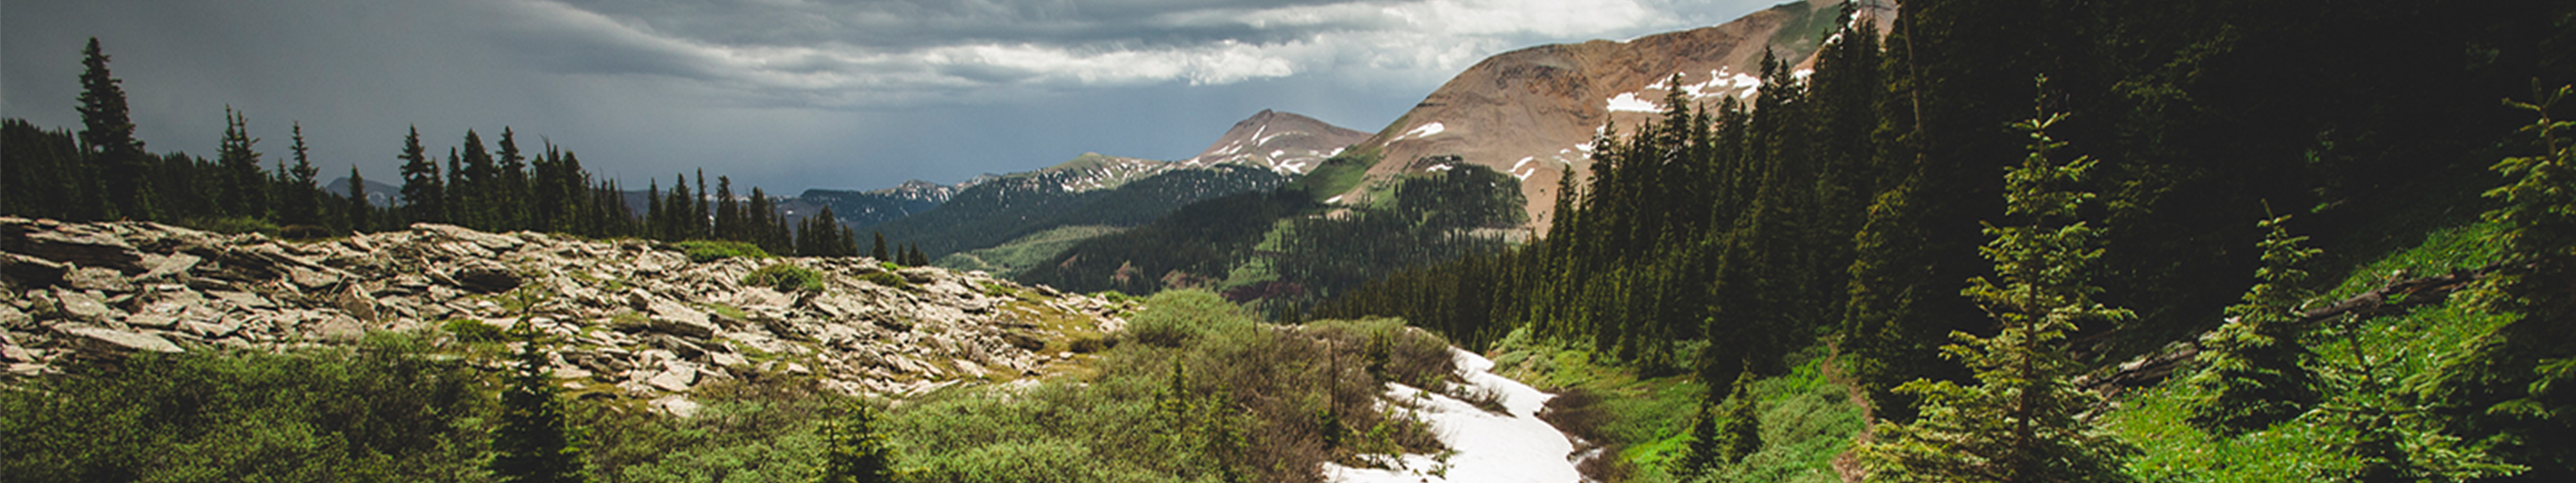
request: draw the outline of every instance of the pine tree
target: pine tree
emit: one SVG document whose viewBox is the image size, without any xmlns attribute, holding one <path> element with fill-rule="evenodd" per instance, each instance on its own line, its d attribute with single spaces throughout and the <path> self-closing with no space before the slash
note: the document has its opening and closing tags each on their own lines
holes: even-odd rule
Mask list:
<svg viewBox="0 0 2576 483">
<path fill-rule="evenodd" d="M 2532 481 L 2554 481 L 2576 476 L 2576 299 L 2567 289 L 2576 286 L 2576 188 L 2576 128 L 2576 121 L 2554 119 L 2553 113 L 2565 112 L 2562 102 L 2576 93 L 2576 85 L 2547 90 L 2535 81 L 2533 102 L 2505 101 L 2507 107 L 2529 112 L 2537 118 L 2519 130 L 2538 152 L 2501 159 L 2490 168 L 2507 179 L 2506 184 L 2484 193 L 2500 205 L 2484 214 L 2486 221 L 2503 225 L 2508 270 L 2489 309 L 2522 316 L 2476 339 L 2467 353 L 2437 368 L 2424 397 L 2459 405 L 2481 432 L 2505 436 L 2517 444 L 2498 450 L 2530 465 Z"/>
<path fill-rule="evenodd" d="M 292 126 L 293 144 L 290 148 L 296 161 L 292 168 L 281 170 L 285 180 L 281 185 L 279 207 L 282 225 L 320 225 L 320 198 L 317 185 L 318 169 L 309 162 L 309 150 L 298 122 Z"/>
<path fill-rule="evenodd" d="M 528 176 L 526 158 L 516 143 L 514 131 L 506 126 L 498 142 L 491 174 L 490 199 L 487 205 L 491 215 L 490 226 L 487 230 L 504 231 L 537 228 L 528 225 L 529 209 L 532 203 L 530 181 Z"/>
<path fill-rule="evenodd" d="M 444 223 L 446 219 L 445 195 L 438 165 L 427 157 L 416 126 L 408 130 L 401 153 L 396 158 L 404 162 L 398 169 L 403 183 L 400 192 L 405 214 L 412 222 Z"/>
<path fill-rule="evenodd" d="M 477 133 L 469 128 L 465 136 L 461 160 L 462 182 L 451 182 L 448 188 L 457 201 L 451 206 L 451 217 L 455 223 L 480 230 L 495 230 L 499 223 L 497 203 L 502 200 L 493 159 Z"/>
<path fill-rule="evenodd" d="M 156 197 L 150 178 L 142 174 L 151 172 L 149 155 L 144 151 L 144 143 L 134 137 L 135 126 L 130 119 L 125 93 L 108 68 L 109 56 L 103 53 L 97 38 L 91 37 L 83 53 L 84 72 L 79 76 L 82 87 L 78 108 L 84 127 L 79 136 L 88 168 L 85 175 L 67 181 L 98 184 L 101 199 L 77 202 L 85 207 L 74 219 L 115 218 L 151 220 L 160 218 L 153 201 Z"/>
<path fill-rule="evenodd" d="M 716 206 L 714 218 L 714 238 L 737 241 L 750 241 L 751 237 L 746 229 L 742 204 L 734 199 L 729 177 L 719 176 L 715 202 Z"/>
<path fill-rule="evenodd" d="M 1877 429 L 1878 439 L 1860 449 L 1870 464 L 1871 480 L 1915 482 L 2130 481 L 2119 465 L 2130 447 L 2077 416 L 2091 406 L 2090 396 L 2071 385 L 2070 378 L 2082 369 L 2069 353 L 2064 339 L 2082 323 L 2111 321 L 2130 316 L 2127 310 L 2097 304 L 2091 275 L 2102 252 L 2095 231 L 2080 218 L 2082 207 L 2095 196 L 2074 187 L 2096 163 L 2087 156 L 2060 163 L 2049 156 L 2064 144 L 2049 137 L 2046 131 L 2065 116 L 2043 112 L 2014 126 L 2030 134 L 2029 156 L 2006 175 L 2006 216 L 2027 224 L 1985 227 L 1991 241 L 1980 251 L 1995 264 L 1996 276 L 1974 278 L 1962 294 L 1977 302 L 2001 327 L 1992 338 L 1955 332 L 1957 343 L 1943 348 L 1943 352 L 1975 372 L 1976 386 L 1919 379 L 1898 388 L 1922 397 L 1918 419 L 1909 424 L 1883 423 Z"/>
<path fill-rule="evenodd" d="M 245 117 L 227 106 L 225 115 L 227 126 L 220 144 L 218 161 L 222 176 L 217 185 L 221 191 L 219 215 L 265 219 L 268 215 L 267 189 L 270 184 L 263 170 L 257 164 L 261 155 L 253 149 L 258 139 L 248 136 Z"/>
<path fill-rule="evenodd" d="M 2311 295 L 2302 285 L 2308 276 L 2303 263 L 2321 251 L 2301 246 L 2307 237 L 2291 237 L 2284 226 L 2290 216 L 2284 215 L 2259 222 L 2269 233 L 2260 245 L 2265 266 L 2256 272 L 2258 283 L 2243 295 L 2243 302 L 2228 309 L 2229 322 L 2201 339 L 2202 352 L 2196 357 L 2203 369 L 2183 381 L 2198 388 L 2203 396 L 2192 402 L 2190 423 L 2219 434 L 2229 435 L 2260 429 L 2297 417 L 2318 401 L 2315 376 L 2300 364 L 2307 350 L 2300 340 L 2298 308 Z"/>
<path fill-rule="evenodd" d="M 814 481 L 818 483 L 889 483 L 895 480 L 891 451 L 886 438 L 877 426 L 876 410 L 862 403 L 852 408 L 842 420 L 825 423 L 820 431 L 827 444 L 819 472 Z"/>
<path fill-rule="evenodd" d="M 889 249 L 885 238 L 881 231 L 874 233 L 874 242 L 870 254 L 871 258 L 880 262 L 887 261 L 892 261 L 889 254 Z"/>
<path fill-rule="evenodd" d="M 567 419 L 559 388 L 553 384 L 549 351 L 544 349 L 543 335 L 523 316 L 511 330 L 511 335 L 522 343 L 507 377 L 511 385 L 503 390 L 500 423 L 493 436 L 492 451 L 496 454 L 489 467 L 504 483 L 567 483 L 587 481 L 580 435 Z"/>
<path fill-rule="evenodd" d="M 347 188 L 348 198 L 347 223 L 350 230 L 363 233 L 373 228 L 369 214 L 372 207 L 364 191 L 364 180 L 357 167 L 352 165 Z"/>
</svg>

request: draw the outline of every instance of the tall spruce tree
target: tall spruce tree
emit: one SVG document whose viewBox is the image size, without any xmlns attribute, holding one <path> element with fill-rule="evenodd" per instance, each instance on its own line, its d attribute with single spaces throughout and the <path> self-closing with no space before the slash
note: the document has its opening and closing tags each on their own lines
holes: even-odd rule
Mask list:
<svg viewBox="0 0 2576 483">
<path fill-rule="evenodd" d="M 559 388 L 554 384 L 545 337 L 524 315 L 510 330 L 510 335 L 521 343 L 507 376 L 510 385 L 502 391 L 502 413 L 491 444 L 494 455 L 489 468 L 504 483 L 573 483 L 586 481 L 581 435 L 567 417 Z"/>
<path fill-rule="evenodd" d="M 2491 309 L 2521 316 L 2476 339 L 2468 352 L 2438 366 L 2424 396 L 2431 400 L 2446 401 L 2478 432 L 2500 436 L 2511 443 L 2497 451 L 2530 465 L 2529 481 L 2558 481 L 2576 477 L 2576 298 L 2568 289 L 2576 286 L 2576 187 L 2576 132 L 2576 121 L 2557 119 L 2568 97 L 2576 94 L 2576 85 L 2546 90 L 2535 80 L 2532 102 L 2505 100 L 2505 106 L 2530 113 L 2536 118 L 2517 132 L 2531 143 L 2523 156 L 2506 157 L 2489 168 L 2507 179 L 2504 185 L 2484 192 L 2500 206 L 2483 214 L 2486 220 L 2505 227 L 2507 276 L 2497 283 L 2500 293 L 2491 302 Z"/>
<path fill-rule="evenodd" d="M 144 143 L 134 137 L 135 126 L 129 116 L 127 100 L 119 79 L 114 78 L 108 67 L 110 56 L 104 54 L 97 38 L 91 37 L 83 52 L 83 71 L 79 78 L 82 88 L 78 108 L 84 127 L 79 136 L 88 168 L 85 175 L 67 181 L 98 184 L 99 199 L 81 201 L 80 205 L 97 207 L 78 211 L 77 219 L 102 218 L 122 218 L 140 220 L 158 219 L 159 214 L 154 204 L 154 187 L 143 173 L 152 172 L 150 156 L 144 151 Z"/>
<path fill-rule="evenodd" d="M 267 192 L 270 184 L 264 170 L 257 164 L 261 155 L 253 149 L 258 140 L 247 133 L 246 117 L 226 105 L 225 114 L 227 127 L 220 142 L 218 160 L 220 178 L 214 186 L 219 186 L 221 207 L 218 212 L 221 216 L 267 218 L 269 206 Z"/>
<path fill-rule="evenodd" d="M 292 151 L 296 164 L 280 173 L 286 180 L 281 184 L 279 206 L 281 225 L 320 225 L 320 187 L 316 185 L 319 170 L 309 162 L 309 149 L 301 132 L 300 121 L 292 126 Z"/>
<path fill-rule="evenodd" d="M 826 422 L 820 430 L 826 444 L 822 464 L 814 481 L 818 483 L 888 483 L 896 481 L 892 458 L 893 454 L 878 424 L 878 417 L 874 408 L 861 404 L 851 408 L 845 416 L 835 421 Z"/>
<path fill-rule="evenodd" d="M 497 144 L 490 181 L 488 208 L 491 218 L 487 230 L 502 231 L 537 228 L 550 229 L 550 227 L 533 227 L 528 225 L 529 213 L 532 202 L 530 180 L 528 175 L 526 158 L 515 141 L 515 132 L 506 125 Z"/>
<path fill-rule="evenodd" d="M 446 216 L 442 179 L 438 165 L 427 157 L 416 126 L 409 129 L 397 158 L 403 162 L 398 169 L 402 181 L 401 192 L 404 214 L 410 221 L 436 223 L 444 223 Z"/>
<path fill-rule="evenodd" d="M 348 207 L 346 211 L 347 228 L 355 232 L 365 232 L 372 229 L 374 220 L 369 217 L 372 207 L 364 191 L 364 180 L 357 167 L 353 165 L 350 173 L 347 188 L 347 197 Z"/>
<path fill-rule="evenodd" d="M 1877 427 L 1878 439 L 1861 447 L 1872 480 L 1910 482 L 2057 482 L 2130 481 L 2119 460 L 2133 449 L 2077 416 L 2091 407 L 2093 397 L 2068 382 L 2083 369 L 2068 352 L 2066 337 L 2084 324 L 2107 322 L 2130 316 L 2128 310 L 2103 306 L 2092 299 L 2100 291 L 2091 280 L 2102 253 L 2096 233 L 2080 215 L 2094 195 L 2077 187 L 2096 163 L 2087 156 L 2064 162 L 2052 159 L 2052 152 L 2064 146 L 2046 133 L 2065 116 L 2043 112 L 2014 126 L 2030 135 L 2027 158 L 2006 174 L 2005 216 L 2017 224 L 1998 226 L 1989 222 L 1984 231 L 1993 239 L 1980 251 L 1994 264 L 1996 276 L 1975 278 L 1961 294 L 1977 302 L 2001 327 L 1993 337 L 1954 333 L 1957 343 L 1942 350 L 1975 373 L 1976 385 L 1966 387 L 1950 381 L 1915 380 L 1898 388 L 1923 398 L 1917 419 L 1909 424 L 1884 423 Z"/>
</svg>

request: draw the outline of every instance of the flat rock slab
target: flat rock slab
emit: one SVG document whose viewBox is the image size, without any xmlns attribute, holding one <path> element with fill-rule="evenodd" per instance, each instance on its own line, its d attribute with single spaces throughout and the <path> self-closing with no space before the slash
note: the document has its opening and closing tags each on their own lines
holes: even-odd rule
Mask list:
<svg viewBox="0 0 2576 483">
<path fill-rule="evenodd" d="M 57 329 L 63 332 L 83 338 L 112 350 L 127 351 L 146 351 L 172 353 L 185 352 L 181 347 L 157 335 L 98 327 L 82 326 L 71 326 Z"/>
</svg>

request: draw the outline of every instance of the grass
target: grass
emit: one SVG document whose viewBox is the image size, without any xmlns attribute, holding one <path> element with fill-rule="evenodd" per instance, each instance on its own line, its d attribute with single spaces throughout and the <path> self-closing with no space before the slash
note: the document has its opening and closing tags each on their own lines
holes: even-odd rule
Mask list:
<svg viewBox="0 0 2576 483">
<path fill-rule="evenodd" d="M 729 258 L 772 258 L 773 256 L 757 246 L 749 243 L 732 241 L 692 240 L 674 243 L 671 245 L 685 252 L 692 261 L 701 263 Z"/>
<path fill-rule="evenodd" d="M 1039 263 L 1043 263 L 1085 240 L 1121 232 L 1125 229 L 1109 226 L 1083 225 L 1059 227 L 1024 236 L 996 246 L 951 254 L 934 261 L 933 265 L 958 271 L 981 270 L 997 274 L 1012 274 Z"/>
<path fill-rule="evenodd" d="M 1290 183 L 1286 189 L 1301 189 L 1313 196 L 1315 201 L 1322 202 L 1351 190 L 1365 181 L 1367 171 L 1380 162 L 1382 155 L 1372 149 L 1346 152 L 1328 159 L 1305 175 Z"/>
<path fill-rule="evenodd" d="M 2231 437 L 2208 433 L 2188 423 L 2191 412 L 2188 402 L 2202 397 L 2195 386 L 2170 383 L 2132 393 L 2102 419 L 2104 426 L 2140 447 L 2142 453 L 2130 461 L 2129 470 L 2148 482 L 2297 481 L 2346 475 L 2363 463 L 2325 443 L 2353 441 L 2357 436 L 2350 429 L 2318 421 L 2327 413 L 2321 410 L 2268 428 Z M 2515 317 L 2481 311 L 2474 288 L 2439 304 L 2419 307 L 2406 314 L 2349 322 L 2331 320 L 2305 338 L 2312 354 L 2303 364 L 2322 373 L 2369 367 L 2374 375 L 2394 384 L 2429 372 L 2476 338 Z M 2323 297 L 2337 300 L 2376 287 L 2389 278 L 2423 276 L 2486 265 L 2501 257 L 2500 226 L 2479 223 L 2432 231 L 2414 246 L 2396 249 L 2355 267 Z M 2348 385 L 2330 384 L 2320 388 L 2327 406 L 2351 406 L 2373 397 Z"/>
<path fill-rule="evenodd" d="M 798 292 L 822 292 L 825 288 L 825 276 L 816 270 L 790 264 L 780 263 L 761 267 L 746 275 L 741 284 L 770 287 L 779 292 L 789 293 Z"/>
<path fill-rule="evenodd" d="M 1755 400 L 1764 446 L 1741 462 L 1708 475 L 1687 475 L 1676 467 L 1694 440 L 1690 434 L 1705 387 L 1692 375 L 1641 378 L 1633 368 L 1594 358 L 1589 351 L 1532 341 L 1525 330 L 1512 333 L 1492 349 L 1497 373 L 1560 394 L 1542 415 L 1558 427 L 1616 455 L 1615 459 L 1583 465 L 1586 476 L 1612 481 L 1666 482 L 1671 481 L 1759 481 L 1822 482 L 1839 481 L 1830 464 L 1834 457 L 1845 452 L 1864 425 L 1859 407 L 1850 401 L 1849 387 L 1828 381 L 1824 348 L 1815 346 L 1790 357 L 1790 374 L 1759 378 L 1747 390 Z"/>
</svg>

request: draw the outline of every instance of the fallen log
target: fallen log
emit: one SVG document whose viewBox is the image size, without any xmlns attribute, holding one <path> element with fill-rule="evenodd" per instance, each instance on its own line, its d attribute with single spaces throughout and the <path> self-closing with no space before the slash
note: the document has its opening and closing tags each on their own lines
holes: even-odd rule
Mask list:
<svg viewBox="0 0 2576 483">
<path fill-rule="evenodd" d="M 2456 269 L 2439 275 L 2401 279 L 2393 278 L 2378 287 L 2332 303 L 2298 310 L 2295 324 L 2305 326 L 2347 315 L 2362 319 L 2402 313 L 2406 308 L 2439 303 L 2470 284 L 2518 266 L 2502 263 L 2471 269 Z M 2145 387 L 2163 380 L 2195 359 L 2203 347 L 2199 346 L 2200 335 L 2168 345 L 2165 349 L 2150 353 L 2120 364 L 2116 370 L 2100 377 L 2080 377 L 2073 383 L 2079 388 L 2114 395 L 2128 388 Z"/>
</svg>

